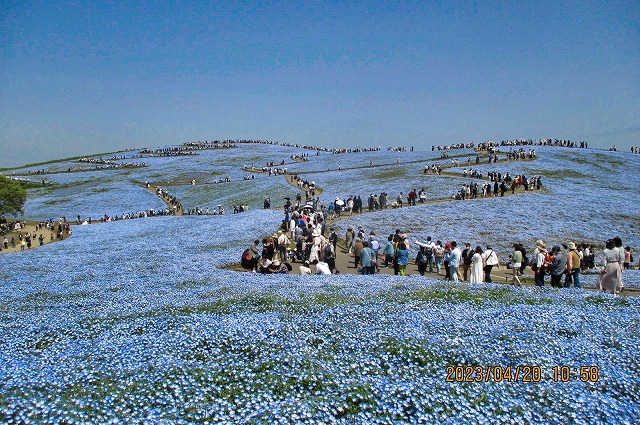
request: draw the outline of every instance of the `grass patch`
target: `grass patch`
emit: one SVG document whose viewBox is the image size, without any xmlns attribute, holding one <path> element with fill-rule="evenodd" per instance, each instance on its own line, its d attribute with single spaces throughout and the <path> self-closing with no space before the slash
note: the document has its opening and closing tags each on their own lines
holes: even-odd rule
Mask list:
<svg viewBox="0 0 640 425">
<path fill-rule="evenodd" d="M 399 178 L 405 177 L 407 173 L 407 167 L 387 167 L 380 170 L 376 170 L 375 174 L 371 175 L 371 179 L 378 180 L 391 180 Z"/>
<path fill-rule="evenodd" d="M 551 170 L 541 171 L 540 174 L 547 178 L 553 178 L 561 180 L 573 178 L 574 179 L 587 179 L 592 181 L 596 181 L 594 177 L 580 172 L 575 171 L 563 170 L 557 169 L 559 170 Z"/>
</svg>

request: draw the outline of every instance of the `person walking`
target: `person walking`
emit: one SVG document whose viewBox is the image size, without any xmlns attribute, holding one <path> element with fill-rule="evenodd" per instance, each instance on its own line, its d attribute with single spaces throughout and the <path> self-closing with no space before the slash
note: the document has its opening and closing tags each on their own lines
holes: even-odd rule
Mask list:
<svg viewBox="0 0 640 425">
<path fill-rule="evenodd" d="M 397 258 L 398 264 L 399 275 L 406 276 L 406 267 L 408 264 L 408 252 L 406 244 L 403 242 L 399 242 L 397 252 L 398 260 Z"/>
<path fill-rule="evenodd" d="M 355 233 L 353 229 L 353 226 L 350 225 L 347 230 L 345 234 L 345 242 L 348 255 L 349 254 L 351 254 L 352 250 L 352 246 L 354 238 Z"/>
</svg>

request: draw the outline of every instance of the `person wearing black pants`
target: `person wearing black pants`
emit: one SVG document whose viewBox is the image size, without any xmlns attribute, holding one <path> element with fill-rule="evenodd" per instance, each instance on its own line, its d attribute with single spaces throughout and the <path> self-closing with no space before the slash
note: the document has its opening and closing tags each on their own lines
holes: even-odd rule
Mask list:
<svg viewBox="0 0 640 425">
<path fill-rule="evenodd" d="M 484 253 L 485 267 L 483 268 L 485 275 L 485 283 L 492 283 L 491 276 L 491 272 L 494 266 L 499 266 L 499 261 L 496 252 L 490 247 L 492 246 L 487 245 L 487 249 Z"/>
</svg>

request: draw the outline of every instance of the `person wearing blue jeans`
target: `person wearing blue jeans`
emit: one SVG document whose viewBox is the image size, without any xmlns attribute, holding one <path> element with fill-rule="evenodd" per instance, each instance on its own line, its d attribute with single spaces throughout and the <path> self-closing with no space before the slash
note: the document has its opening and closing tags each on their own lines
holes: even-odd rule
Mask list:
<svg viewBox="0 0 640 425">
<path fill-rule="evenodd" d="M 569 252 L 567 256 L 567 272 L 565 282 L 565 287 L 570 287 L 572 282 L 575 288 L 581 288 L 580 278 L 581 262 L 580 256 L 575 243 L 570 241 L 567 245 Z"/>
</svg>

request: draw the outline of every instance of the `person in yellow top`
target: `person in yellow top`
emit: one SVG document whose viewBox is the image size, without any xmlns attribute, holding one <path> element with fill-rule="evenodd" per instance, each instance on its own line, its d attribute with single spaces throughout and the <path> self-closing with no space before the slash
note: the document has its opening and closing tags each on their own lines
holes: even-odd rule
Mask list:
<svg viewBox="0 0 640 425">
<path fill-rule="evenodd" d="M 570 287 L 572 282 L 575 288 L 581 288 L 580 278 L 581 262 L 581 256 L 574 242 L 569 242 L 567 245 L 569 252 L 567 256 L 566 276 L 565 283 L 565 287 Z"/>
</svg>

